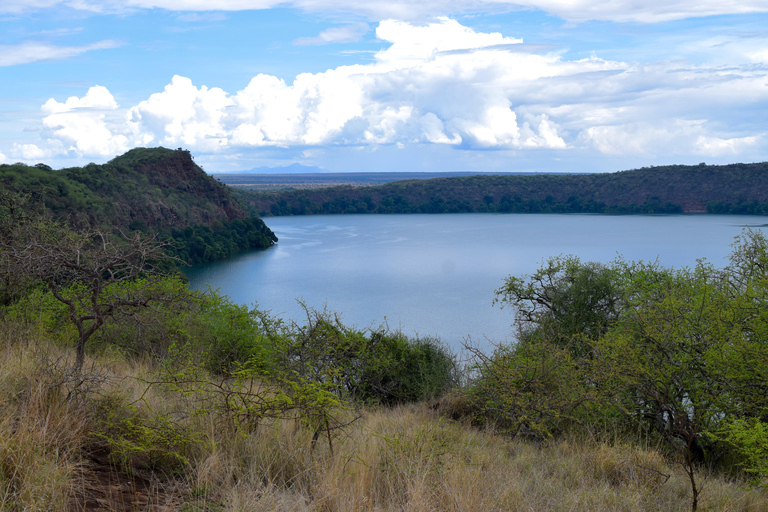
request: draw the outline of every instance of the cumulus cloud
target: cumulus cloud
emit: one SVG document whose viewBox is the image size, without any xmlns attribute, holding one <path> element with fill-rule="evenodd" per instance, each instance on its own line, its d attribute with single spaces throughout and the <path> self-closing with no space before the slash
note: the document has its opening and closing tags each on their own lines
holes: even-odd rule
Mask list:
<svg viewBox="0 0 768 512">
<path fill-rule="evenodd" d="M 10 66 L 29 63 L 44 60 L 59 60 L 74 57 L 86 52 L 94 50 L 114 48 L 120 45 L 116 41 L 108 40 L 104 40 L 93 44 L 82 46 L 57 46 L 39 42 L 27 42 L 16 45 L 0 45 L 0 66 Z"/>
<path fill-rule="evenodd" d="M 148 100 L 143 101 L 130 109 L 126 117 L 130 132 L 140 145 L 155 144 L 180 145 L 199 148 L 206 151 L 214 150 L 220 145 L 226 145 L 228 136 L 222 124 L 227 108 L 232 105 L 232 99 L 220 88 L 208 88 L 204 86 L 199 89 L 188 78 L 175 76 L 170 84 L 165 87 L 163 92 L 152 94 Z"/>
<path fill-rule="evenodd" d="M 708 156 L 717 157 L 727 155 L 737 155 L 750 148 L 759 144 L 762 138 L 761 136 L 736 137 L 727 139 L 718 137 L 701 135 L 697 138 L 694 147 L 697 154 Z"/>
<path fill-rule="evenodd" d="M 571 21 L 603 20 L 651 23 L 697 17 L 768 12 L 768 0 L 741 0 L 737 2 L 726 2 L 719 0 L 701 0 L 694 2 L 687 0 L 648 0 L 641 2 L 630 0 L 616 0 L 608 3 L 603 0 L 474 0 L 470 2 L 455 0 L 424 0 L 417 2 L 410 0 L 371 0 L 364 2 L 353 0 L 218 0 L 215 4 L 215 11 L 259 10 L 282 6 L 298 8 L 308 11 L 356 13 L 366 16 L 373 20 L 392 18 L 411 20 L 434 16 L 493 11 L 505 12 L 513 9 L 530 8 L 545 11 Z M 158 8 L 174 11 L 212 11 L 212 3 L 207 0 L 103 0 L 99 1 L 75 0 L 5 0 L 0 6 L 0 11 L 13 13 L 64 5 L 77 9 L 101 12 L 106 11 L 119 11 L 129 8 Z"/>
<path fill-rule="evenodd" d="M 479 33 L 445 17 L 425 24 L 388 20 L 380 23 L 375 34 L 389 45 L 375 54 L 373 62 L 298 75 L 291 83 L 267 74 L 258 74 L 241 90 L 233 92 L 194 83 L 188 78 L 176 75 L 164 89 L 132 107 L 120 108 L 106 87 L 92 87 L 83 98 L 73 97 L 61 103 L 52 98 L 44 105 L 43 136 L 49 140 L 48 147 L 80 155 L 114 155 L 132 146 L 163 145 L 226 155 L 252 148 L 402 147 L 428 145 L 475 150 L 554 151 L 587 150 L 608 155 L 727 155 L 757 148 L 764 139 L 759 119 L 751 124 L 744 119 L 730 132 L 718 131 L 717 109 L 732 112 L 768 103 L 768 74 L 760 67 L 685 67 L 679 63 L 637 64 L 605 60 L 597 57 L 567 61 L 558 53 L 540 53 L 522 44 L 522 40 L 497 33 Z"/>
<path fill-rule="evenodd" d="M 348 43 L 360 41 L 365 34 L 369 31 L 369 27 L 367 23 L 358 23 L 337 27 L 333 27 L 325 30 L 315 37 L 305 37 L 296 39 L 293 44 L 300 45 L 321 45 L 335 43 Z"/>
<path fill-rule="evenodd" d="M 6 156 L 2 153 L 0 153 L 0 164 L 6 163 L 8 160 Z"/>
<path fill-rule="evenodd" d="M 51 98 L 43 105 L 42 110 L 45 115 L 43 119 L 43 135 L 54 143 L 49 146 L 59 150 L 56 152 L 72 152 L 80 156 L 109 156 L 123 152 L 129 148 L 127 135 L 121 132 L 126 131 L 123 123 L 107 114 L 120 108 L 111 94 L 104 86 L 94 86 L 81 98 L 74 96 L 61 103 Z M 26 145 L 18 149 L 28 158 L 41 158 L 49 155 L 44 152 L 37 156 L 32 156 L 39 148 L 33 145 Z"/>
<path fill-rule="evenodd" d="M 92 88 L 84 98 L 71 98 L 61 104 L 52 99 L 43 107 L 48 135 L 79 152 L 98 153 L 127 144 L 184 146 L 203 151 L 218 151 L 233 147 L 399 144 L 426 142 L 481 148 L 524 147 L 565 147 L 564 141 L 557 134 L 558 126 L 542 116 L 519 126 L 510 101 L 503 89 L 511 76 L 531 79 L 541 75 L 548 64 L 557 64 L 557 58 L 539 57 L 504 51 L 507 46 L 521 44 L 521 40 L 494 34 L 478 33 L 446 17 L 429 24 L 415 25 L 394 21 L 381 22 L 376 35 L 391 45 L 377 54 L 374 64 L 341 67 L 316 74 L 300 74 L 289 84 L 273 76 L 259 74 L 245 88 L 232 95 L 216 87 L 197 86 L 188 78 L 177 76 L 161 91 L 127 110 L 122 122 L 108 126 L 103 110 L 118 109 L 110 93 L 105 88 Z"/>
<path fill-rule="evenodd" d="M 24 161 L 37 161 L 55 156 L 55 152 L 43 149 L 34 144 L 14 144 L 13 151 L 14 156 Z"/>
</svg>

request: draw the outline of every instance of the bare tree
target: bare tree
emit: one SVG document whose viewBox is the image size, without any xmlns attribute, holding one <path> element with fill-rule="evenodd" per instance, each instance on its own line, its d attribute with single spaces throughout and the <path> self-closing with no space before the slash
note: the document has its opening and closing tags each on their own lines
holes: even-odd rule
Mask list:
<svg viewBox="0 0 768 512">
<path fill-rule="evenodd" d="M 87 341 L 108 319 L 117 315 L 134 317 L 140 308 L 144 308 L 156 301 L 170 301 L 176 298 L 164 290 L 159 279 L 163 274 L 159 265 L 172 258 L 166 251 L 168 244 L 153 236 L 136 233 L 129 236 L 123 234 L 113 235 L 101 230 L 72 231 L 58 222 L 37 215 L 30 215 L 24 205 L 26 198 L 13 198 L 6 195 L 0 199 L 0 265 L 7 281 L 21 276 L 44 283 L 55 298 L 67 306 L 69 319 L 77 327 L 75 373 L 80 373 L 83 366 Z M 118 286 L 130 280 L 136 280 L 133 286 Z"/>
</svg>

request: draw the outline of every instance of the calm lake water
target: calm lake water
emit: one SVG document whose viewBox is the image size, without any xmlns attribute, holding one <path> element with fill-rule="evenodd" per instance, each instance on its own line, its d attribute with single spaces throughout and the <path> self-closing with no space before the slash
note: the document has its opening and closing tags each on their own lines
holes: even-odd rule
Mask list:
<svg viewBox="0 0 768 512">
<path fill-rule="evenodd" d="M 286 318 L 302 318 L 297 299 L 302 299 L 310 306 L 340 312 L 345 323 L 361 327 L 376 326 L 386 321 L 389 326 L 410 334 L 437 336 L 456 349 L 467 336 L 482 345 L 512 340 L 512 311 L 491 305 L 495 291 L 507 276 L 533 273 L 547 257 L 563 254 L 578 255 L 581 259 L 608 262 L 620 255 L 629 260 L 659 260 L 664 266 L 694 266 L 698 258 L 705 258 L 719 267 L 725 264 L 734 237 L 746 226 L 761 229 L 768 221 L 765 217 L 700 215 L 648 216 L 485 214 L 447 214 L 439 215 L 347 215 L 268 218 L 264 220 L 279 238 L 279 243 L 270 249 L 242 254 L 230 260 L 193 267 L 187 271 L 192 289 L 199 289 L 211 285 L 241 304 L 254 305 Z"/>
</svg>

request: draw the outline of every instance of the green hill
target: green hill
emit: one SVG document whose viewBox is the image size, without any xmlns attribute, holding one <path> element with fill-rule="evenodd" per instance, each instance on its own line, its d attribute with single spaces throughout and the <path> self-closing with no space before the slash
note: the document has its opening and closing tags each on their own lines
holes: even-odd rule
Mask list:
<svg viewBox="0 0 768 512">
<path fill-rule="evenodd" d="M 263 215 L 285 215 L 355 213 L 443 213 L 476 212 L 534 213 L 724 213 L 768 214 L 768 162 L 752 164 L 734 164 L 722 166 L 665 166 L 602 174 L 489 175 L 402 181 L 367 187 L 344 186 L 312 190 L 294 190 L 264 193 L 248 193 L 247 200 L 251 208 Z"/>
<path fill-rule="evenodd" d="M 46 165 L 27 166 L 22 164 L 0 165 L 0 188 L 7 191 L 28 194 L 51 215 L 77 228 L 97 228 L 115 231 L 133 231 L 157 232 L 166 237 L 173 237 L 178 255 L 189 262 L 210 261 L 227 257 L 239 250 L 268 247 L 278 240 L 260 218 L 251 216 L 228 187 L 216 181 L 195 164 L 188 151 L 159 148 L 137 148 L 104 164 L 54 170 Z"/>
</svg>

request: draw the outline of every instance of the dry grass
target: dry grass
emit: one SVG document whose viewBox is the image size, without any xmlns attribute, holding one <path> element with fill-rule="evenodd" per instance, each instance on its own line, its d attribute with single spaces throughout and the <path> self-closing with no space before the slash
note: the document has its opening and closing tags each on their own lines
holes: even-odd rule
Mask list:
<svg viewBox="0 0 768 512">
<path fill-rule="evenodd" d="M 62 400 L 58 387 L 51 387 L 46 370 L 33 353 L 34 346 L 6 343 L 0 350 L 0 510 L 65 510 L 70 499 L 72 487 L 78 468 L 79 452 L 86 434 L 87 426 L 77 404 Z"/>
<path fill-rule="evenodd" d="M 513 441 L 448 420 L 424 404 L 362 411 L 360 419 L 335 435 L 333 457 L 322 437 L 313 448 L 312 432 L 297 420 L 265 421 L 247 435 L 229 428 L 213 414 L 191 414 L 196 402 L 157 385 L 148 389 L 143 379 L 151 378 L 155 371 L 150 361 L 127 361 L 115 355 L 90 362 L 103 370 L 87 396 L 66 400 L 67 385 L 62 383 L 63 360 L 68 352 L 35 337 L 12 332 L 12 326 L 3 326 L 0 335 L 0 511 L 47 511 L 94 510 L 77 501 L 92 470 L 92 454 L 115 448 L 114 440 L 93 434 L 108 407 L 122 407 L 134 425 L 162 417 L 186 444 L 163 438 L 150 448 L 158 452 L 179 450 L 188 463 L 180 465 L 149 450 L 132 452 L 122 460 L 127 470 L 151 483 L 155 497 L 165 508 L 151 508 L 145 500 L 143 508 L 113 507 L 117 510 L 177 510 L 186 512 L 327 511 L 674 511 L 690 509 L 690 491 L 684 472 L 654 449 L 627 442 L 600 443 L 572 438 L 541 444 Z M 703 473 L 700 511 L 768 511 L 768 491 Z"/>
<path fill-rule="evenodd" d="M 484 433 L 441 418 L 424 406 L 370 411 L 336 443 L 333 459 L 324 447 L 310 455 L 310 436 L 285 421 L 230 443 L 222 443 L 204 455 L 195 466 L 195 488 L 209 491 L 197 504 L 202 507 L 205 501 L 218 503 L 227 511 L 271 510 L 320 511 L 539 511 L 543 510 L 594 511 L 674 511 L 690 509 L 689 486 L 684 474 L 655 451 L 630 445 L 564 441 L 542 445 L 508 441 L 492 433 Z M 706 476 L 700 510 L 767 510 L 768 493 L 741 484 Z"/>
</svg>

